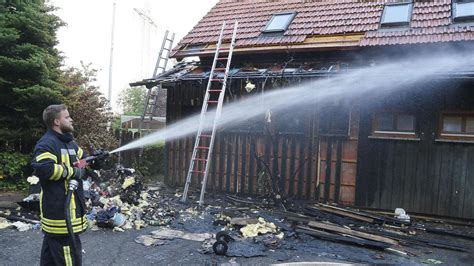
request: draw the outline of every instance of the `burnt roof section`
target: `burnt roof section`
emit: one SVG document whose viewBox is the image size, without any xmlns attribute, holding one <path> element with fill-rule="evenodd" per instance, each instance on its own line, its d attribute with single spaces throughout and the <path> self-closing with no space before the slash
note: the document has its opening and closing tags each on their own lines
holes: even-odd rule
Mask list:
<svg viewBox="0 0 474 266">
<path fill-rule="evenodd" d="M 236 19 L 239 23 L 235 52 L 251 52 L 256 49 L 275 49 L 279 46 L 285 49 L 289 46 L 293 49 L 307 49 L 353 47 L 444 42 L 474 40 L 474 23 L 458 23 L 452 21 L 452 0 L 422 1 L 413 1 L 413 7 L 409 26 L 386 29 L 379 26 L 385 3 L 398 2 L 393 0 L 377 1 L 344 0 L 322 1 L 295 0 L 289 1 L 253 0 L 220 0 L 180 42 L 175 48 L 173 56 L 178 58 L 193 55 L 211 54 L 215 48 L 223 21 L 228 21 L 225 31 L 224 42 L 230 42 L 233 24 Z M 266 35 L 263 31 L 268 22 L 274 14 L 294 11 L 296 15 L 285 32 L 278 35 Z"/>
<path fill-rule="evenodd" d="M 330 61 L 300 62 L 296 62 L 289 66 L 285 65 L 257 66 L 250 66 L 234 67 L 229 70 L 228 76 L 231 80 L 236 79 L 252 80 L 274 78 L 303 78 L 326 77 L 334 75 L 346 74 L 358 69 L 371 66 L 378 64 L 376 60 L 365 61 L 357 63 L 343 62 Z M 130 83 L 130 86 L 144 86 L 151 88 L 161 83 L 166 88 L 176 82 L 197 80 L 202 82 L 210 77 L 210 68 L 208 65 L 193 61 L 194 62 L 181 62 L 168 71 L 152 79 L 146 79 L 140 82 Z M 438 79 L 474 79 L 474 69 L 446 69 L 434 75 Z M 219 73 L 216 77 L 223 78 L 223 73 Z M 391 73 L 386 74 L 391 76 Z"/>
</svg>

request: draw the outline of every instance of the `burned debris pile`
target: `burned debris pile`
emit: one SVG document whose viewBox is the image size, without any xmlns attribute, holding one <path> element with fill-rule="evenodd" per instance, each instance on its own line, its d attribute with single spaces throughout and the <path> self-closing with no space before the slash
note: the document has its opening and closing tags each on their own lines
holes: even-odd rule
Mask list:
<svg viewBox="0 0 474 266">
<path fill-rule="evenodd" d="M 323 204 L 317 204 L 313 205 L 309 205 L 299 212 L 290 212 L 280 213 L 296 225 L 296 232 L 310 235 L 322 239 L 341 242 L 363 246 L 369 248 L 379 249 L 403 255 L 410 255 L 408 251 L 403 251 L 404 247 L 423 246 L 427 246 L 453 250 L 467 252 L 468 248 L 452 241 L 446 240 L 441 241 L 425 236 L 424 232 L 448 234 L 456 237 L 456 232 L 443 229 L 437 229 L 431 225 L 415 221 L 411 221 L 404 219 L 399 219 L 363 211 Z"/>
<path fill-rule="evenodd" d="M 119 165 L 114 169 L 97 171 L 88 171 L 88 178 L 83 181 L 84 194 L 87 211 L 88 227 L 94 231 L 100 228 L 110 228 L 116 231 L 121 231 L 132 228 L 139 229 L 148 225 L 166 225 L 171 223 L 174 219 L 176 215 L 174 208 L 167 205 L 167 195 L 160 196 L 159 187 L 144 186 L 144 178 L 134 171 L 134 169 L 126 168 Z M 36 229 L 40 229 L 39 220 L 39 193 L 33 193 L 18 203 L 21 207 L 16 208 L 13 212 L 8 209 L 0 211 L 0 218 L 1 228 L 13 227 L 21 222 L 21 230 Z M 18 222 L 16 225 L 11 222 Z"/>
<path fill-rule="evenodd" d="M 418 218 L 413 220 L 401 209 L 389 215 L 325 204 L 314 204 L 294 206 L 287 208 L 281 208 L 275 207 L 271 208 L 259 206 L 258 202 L 250 199 L 245 199 L 234 196 L 227 196 L 226 200 L 231 201 L 239 207 L 224 207 L 217 215 L 214 224 L 224 225 L 223 230 L 231 236 L 226 239 L 215 237 L 220 247 L 214 252 L 225 254 L 224 250 L 236 239 L 252 237 L 258 239 L 264 237 L 271 242 L 263 241 L 265 244 L 270 243 L 276 247 L 281 246 L 286 240 L 299 239 L 303 235 L 308 235 L 321 240 L 360 246 L 378 251 L 383 251 L 402 256 L 417 256 L 422 252 L 429 252 L 428 248 L 438 248 L 462 252 L 469 252 L 469 248 L 460 243 L 453 238 L 440 238 L 435 235 L 445 235 L 453 237 L 461 237 L 465 239 L 474 240 L 472 224 L 466 224 L 467 231 L 459 232 L 453 229 L 442 220 L 437 220 L 443 223 L 437 225 Z M 266 223 L 271 223 L 271 227 L 265 227 Z M 240 207 L 247 205 L 247 209 Z"/>
<path fill-rule="evenodd" d="M 89 228 L 93 231 L 100 230 L 112 230 L 118 232 L 130 229 L 137 230 L 151 226 L 155 228 L 135 238 L 135 242 L 150 247 L 169 244 L 176 239 L 196 241 L 201 243 L 199 250 L 200 254 L 222 255 L 233 257 L 245 257 L 266 256 L 271 252 L 278 251 L 278 256 L 287 257 L 295 250 L 313 245 L 320 249 L 321 243 L 331 243 L 335 242 L 363 248 L 379 259 L 385 256 L 422 257 L 434 248 L 466 253 L 470 252 L 473 244 L 464 245 L 474 240 L 473 225 L 469 223 L 435 220 L 406 214 L 403 209 L 398 209 L 393 213 L 368 211 L 328 204 L 286 201 L 272 197 L 262 198 L 210 193 L 206 206 L 200 209 L 196 203 L 200 192 L 190 188 L 188 203 L 181 203 L 182 190 L 168 187 L 161 183 L 150 184 L 132 169 L 120 167 L 116 169 L 92 173 L 93 177 L 83 182 L 88 211 L 87 216 Z M 25 215 L 27 207 L 35 206 L 36 196 L 30 195 L 22 210 L 2 211 L 0 221 L 0 229 L 13 226 L 20 230 L 39 229 L 39 217 L 34 215 Z M 323 247 L 321 255 L 327 253 Z M 461 238 L 465 241 L 455 241 Z"/>
<path fill-rule="evenodd" d="M 99 176 L 91 184 L 86 195 L 86 204 L 89 210 L 88 217 L 92 230 L 97 230 L 97 227 L 112 228 L 117 231 L 134 228 L 138 230 L 149 225 L 168 225 L 173 221 L 176 215 L 175 210 L 167 204 L 168 196 L 160 195 L 160 187 L 148 186 L 144 186 L 144 178 L 137 173 L 132 169 L 119 166 L 113 171 L 101 171 Z"/>
</svg>

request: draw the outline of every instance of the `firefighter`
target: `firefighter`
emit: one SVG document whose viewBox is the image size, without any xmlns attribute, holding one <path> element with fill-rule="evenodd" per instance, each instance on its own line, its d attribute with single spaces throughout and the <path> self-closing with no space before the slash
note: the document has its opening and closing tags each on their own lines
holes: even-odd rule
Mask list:
<svg viewBox="0 0 474 266">
<path fill-rule="evenodd" d="M 34 173 L 40 180 L 41 187 L 40 200 L 40 210 L 41 226 L 44 233 L 40 265 L 82 265 L 82 248 L 79 234 L 86 230 L 86 213 L 84 195 L 81 179 L 84 173 L 84 169 L 73 167 L 73 163 L 85 156 L 84 152 L 74 141 L 72 133 L 74 129 L 70 115 L 65 105 L 49 105 L 43 112 L 43 120 L 47 127 L 47 131 L 37 143 L 35 147 L 32 162 Z M 70 237 L 66 226 L 65 205 L 68 183 L 69 179 L 75 179 L 80 181 L 77 189 L 72 196 L 69 208 L 74 235 Z M 100 165 L 99 161 L 92 164 Z M 75 244 L 70 242 L 74 240 Z"/>
</svg>

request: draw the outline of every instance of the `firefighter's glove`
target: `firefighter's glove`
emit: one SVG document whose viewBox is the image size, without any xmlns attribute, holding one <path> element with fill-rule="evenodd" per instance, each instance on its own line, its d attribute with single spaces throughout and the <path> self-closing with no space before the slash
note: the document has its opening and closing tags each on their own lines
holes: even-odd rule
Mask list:
<svg viewBox="0 0 474 266">
<path fill-rule="evenodd" d="M 73 169 L 73 174 L 71 178 L 78 180 L 81 180 L 85 175 L 85 169 L 81 168 L 75 167 Z"/>
</svg>

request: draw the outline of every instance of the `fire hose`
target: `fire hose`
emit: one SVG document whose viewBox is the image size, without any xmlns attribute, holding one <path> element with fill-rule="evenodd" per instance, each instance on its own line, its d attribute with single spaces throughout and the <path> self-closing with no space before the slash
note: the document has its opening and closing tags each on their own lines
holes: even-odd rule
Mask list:
<svg viewBox="0 0 474 266">
<path fill-rule="evenodd" d="M 71 216 L 70 205 L 72 196 L 77 189 L 79 184 L 79 181 L 75 179 L 70 179 L 68 183 L 68 189 L 64 209 L 67 229 L 70 239 L 72 249 L 71 252 L 74 257 L 76 262 L 78 261 L 78 254 L 76 254 L 76 236 L 73 229 Z M 80 168 L 84 168 L 91 162 L 95 160 L 100 160 L 104 159 L 109 156 L 109 152 L 101 150 L 93 155 L 94 156 L 89 156 L 74 163 L 74 167 Z"/>
<path fill-rule="evenodd" d="M 71 213 L 70 208 L 69 208 L 72 196 L 74 192 L 78 187 L 78 181 L 74 179 L 71 179 L 68 184 L 68 190 L 65 203 L 65 216 L 67 229 L 70 239 L 71 245 L 72 247 L 71 252 L 74 257 L 77 263 L 78 259 L 76 252 L 76 238 L 74 233 L 72 224 L 71 219 Z"/>
</svg>

